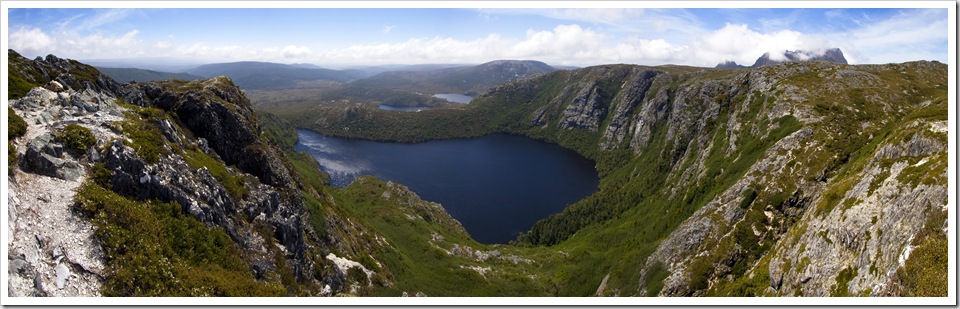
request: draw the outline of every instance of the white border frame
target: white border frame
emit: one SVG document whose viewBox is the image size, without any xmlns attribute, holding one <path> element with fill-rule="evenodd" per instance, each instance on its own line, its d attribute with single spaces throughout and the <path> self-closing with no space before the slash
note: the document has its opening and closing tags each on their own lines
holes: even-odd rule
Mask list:
<svg viewBox="0 0 960 309">
<path fill-rule="evenodd" d="M 951 223 L 948 228 L 949 244 L 949 293 L 947 297 L 916 298 L 845 298 L 823 297 L 719 298 L 713 297 L 691 298 L 624 298 L 586 297 L 532 298 L 500 297 L 354 298 L 162 298 L 56 298 L 8 297 L 8 214 L 7 210 L 8 178 L 0 180 L 3 210 L 0 214 L 2 247 L 0 295 L 3 305 L 247 305 L 263 306 L 284 305 L 547 305 L 554 306 L 577 305 L 586 306 L 609 305 L 758 305 L 767 306 L 790 305 L 896 305 L 905 306 L 928 305 L 957 305 L 956 264 L 956 197 L 957 103 L 956 99 L 957 73 L 956 69 L 957 3 L 953 1 L 794 1 L 768 2 L 742 1 L 564 1 L 543 2 L 531 1 L 500 2 L 480 1 L 450 1 L 440 2 L 418 1 L 346 1 L 312 2 L 286 1 L 266 2 L 241 1 L 229 2 L 189 1 L 122 2 L 106 1 L 3 1 L 0 5 L 3 34 L 1 43 L 3 60 L 8 58 L 8 8 L 165 8 L 169 7 L 190 8 L 272 8 L 276 7 L 291 8 L 307 7 L 312 8 L 502 8 L 552 7 L 563 8 L 617 8 L 624 7 L 647 8 L 902 8 L 942 8 L 948 10 L 948 57 L 952 62 L 948 63 L 949 96 L 948 105 L 949 143 L 948 152 L 948 218 Z M 7 61 L 3 61 L 0 76 L 7 77 Z M 8 128 L 5 116 L 0 134 L 5 136 Z M 0 96 L 7 102 L 7 87 L 3 87 Z M 7 143 L 0 143 L 0 150 L 6 153 Z M 6 175 L 8 168 L 4 163 L 0 173 Z"/>
</svg>

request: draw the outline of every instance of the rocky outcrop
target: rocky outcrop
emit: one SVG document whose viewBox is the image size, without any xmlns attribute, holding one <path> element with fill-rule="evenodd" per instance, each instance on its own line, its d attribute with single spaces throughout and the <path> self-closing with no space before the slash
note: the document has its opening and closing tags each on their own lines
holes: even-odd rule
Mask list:
<svg viewBox="0 0 960 309">
<path fill-rule="evenodd" d="M 582 83 L 575 86 L 572 85 L 567 87 L 575 87 L 579 89 L 576 93 L 575 97 L 563 111 L 559 125 L 562 128 L 568 129 L 575 128 L 580 128 L 592 131 L 597 131 L 599 127 L 599 123 L 605 110 L 601 108 L 600 103 L 602 94 L 598 86 L 593 83 Z"/>
<path fill-rule="evenodd" d="M 156 120 L 155 123 L 168 142 L 189 147 L 196 147 L 213 158 L 221 158 L 227 166 L 236 166 L 237 177 L 247 172 L 259 181 L 242 184 L 247 192 L 245 198 L 231 197 L 221 183 L 223 179 L 217 179 L 206 169 L 194 169 L 179 156 L 162 157 L 159 164 L 151 165 L 136 156 L 128 146 L 115 142 L 107 151 L 104 162 L 115 172 L 112 178 L 114 189 L 140 198 L 176 201 L 200 221 L 223 227 L 234 240 L 245 248 L 262 248 L 267 244 L 248 237 L 254 222 L 261 222 L 275 229 L 275 235 L 290 259 L 290 264 L 299 280 L 307 280 L 313 271 L 312 264 L 307 257 L 307 226 L 302 218 L 306 216 L 300 195 L 281 192 L 296 192 L 296 182 L 283 164 L 277 151 L 260 138 L 260 125 L 247 99 L 237 87 L 225 76 L 199 81 L 134 84 L 135 88 L 126 91 L 122 97 L 137 105 L 156 106 L 173 114 L 184 129 L 188 130 L 196 140 L 190 140 L 168 120 Z M 244 214 L 242 221 L 237 219 L 238 213 Z"/>
<path fill-rule="evenodd" d="M 634 112 L 635 108 L 644 100 L 650 88 L 655 81 L 656 76 L 663 72 L 652 70 L 642 70 L 637 68 L 633 70 L 623 84 L 628 87 L 621 90 L 613 100 L 611 109 L 613 110 L 611 122 L 606 128 L 599 147 L 604 150 L 610 150 L 616 148 L 619 144 L 623 142 L 630 128 L 630 117 Z"/>
<path fill-rule="evenodd" d="M 10 61 L 8 68 L 11 75 L 17 75 L 24 80 L 32 83 L 37 87 L 44 86 L 55 82 L 60 85 L 60 89 L 78 91 L 89 90 L 95 93 L 117 94 L 122 89 L 121 85 L 91 66 L 72 60 L 59 58 L 53 55 L 49 55 L 44 58 L 38 57 L 32 61 L 28 60 L 13 50 L 8 50 Z"/>
<path fill-rule="evenodd" d="M 124 100 L 142 106 L 156 106 L 175 114 L 180 122 L 198 138 L 203 138 L 208 146 L 214 150 L 228 165 L 235 165 L 243 171 L 252 174 L 265 184 L 280 187 L 288 187 L 293 183 L 293 179 L 280 160 L 275 150 L 262 143 L 259 139 L 261 128 L 248 100 L 230 80 L 222 76 L 206 80 L 174 85 L 172 83 L 162 84 L 149 83 L 137 84 L 136 88 L 126 91 L 123 95 Z M 180 87 L 184 91 L 176 91 Z"/>
</svg>

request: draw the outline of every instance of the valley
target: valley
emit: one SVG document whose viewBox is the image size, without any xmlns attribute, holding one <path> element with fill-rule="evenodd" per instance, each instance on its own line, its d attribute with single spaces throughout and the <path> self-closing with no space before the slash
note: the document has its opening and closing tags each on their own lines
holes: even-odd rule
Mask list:
<svg viewBox="0 0 960 309">
<path fill-rule="evenodd" d="M 423 93 L 476 93 L 469 104 L 451 103 L 398 86 L 375 87 L 344 80 L 324 82 L 324 88 L 246 90 L 229 77 L 120 84 L 81 62 L 51 57 L 29 61 L 10 50 L 11 116 L 30 114 L 25 136 L 7 137 L 13 153 L 9 183 L 19 184 L 37 175 L 60 179 L 62 166 L 49 167 L 36 162 L 63 162 L 79 173 L 80 184 L 71 206 L 96 227 L 105 253 L 84 256 L 105 265 L 99 295 L 236 296 L 241 295 L 504 296 L 945 296 L 945 287 L 928 284 L 947 280 L 947 65 L 925 61 L 880 65 L 851 65 L 819 61 L 782 63 L 747 69 L 717 69 L 683 66 L 603 65 L 571 70 L 550 70 L 481 87 L 480 75 L 471 88 L 447 85 Z M 445 205 L 417 193 L 407 183 L 364 176 L 338 186 L 311 155 L 298 150 L 299 128 L 334 137 L 405 143 L 509 134 L 558 145 L 591 160 L 600 180 L 597 191 L 542 219 L 506 244 L 482 244 L 472 237 Z M 92 132 L 93 143 L 73 152 L 55 152 L 68 142 L 58 138 L 39 145 L 37 131 L 61 132 L 73 121 Z M 417 112 L 388 111 L 377 108 L 390 100 L 431 107 Z M 143 235 L 189 233 L 191 242 Z M 57 284 L 44 281 L 40 289 L 23 284 L 21 294 L 41 292 Z M 40 87 L 56 79 L 68 89 L 58 93 Z M 79 121 L 104 114 L 114 115 L 115 120 Z M 68 266 L 87 277 L 77 259 Z M 26 266 L 61 262 L 26 260 Z M 144 270 L 136 265 L 170 265 Z"/>
</svg>

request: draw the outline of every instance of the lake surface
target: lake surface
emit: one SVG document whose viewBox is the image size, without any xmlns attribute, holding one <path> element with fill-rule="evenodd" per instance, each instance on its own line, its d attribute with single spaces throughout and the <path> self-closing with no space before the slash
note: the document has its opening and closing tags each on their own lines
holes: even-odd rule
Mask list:
<svg viewBox="0 0 960 309">
<path fill-rule="evenodd" d="M 413 107 L 402 106 L 380 105 L 377 107 L 382 110 L 399 111 L 419 111 L 428 109 L 430 107 L 423 107 L 419 106 Z"/>
<path fill-rule="evenodd" d="M 476 240 L 482 243 L 505 243 L 516 238 L 519 233 L 527 231 L 534 223 L 595 192 L 598 187 L 598 176 L 593 163 L 574 152 L 555 145 L 519 136 L 493 135 L 478 138 L 434 141 L 413 144 L 377 142 L 330 137 L 306 130 L 300 130 L 296 150 L 308 152 L 318 160 L 322 170 L 330 174 L 332 185 L 340 187 L 346 186 L 360 175 L 369 175 L 404 184 L 425 200 L 441 203 L 450 214 L 459 221 Z"/>
<path fill-rule="evenodd" d="M 469 104 L 473 97 L 461 94 L 449 93 L 445 94 L 434 94 L 433 97 L 445 99 L 452 102 L 463 104 Z"/>
</svg>

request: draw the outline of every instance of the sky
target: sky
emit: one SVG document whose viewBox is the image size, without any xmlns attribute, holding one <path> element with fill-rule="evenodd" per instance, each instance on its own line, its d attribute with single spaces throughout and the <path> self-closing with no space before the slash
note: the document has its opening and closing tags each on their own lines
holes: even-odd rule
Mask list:
<svg viewBox="0 0 960 309">
<path fill-rule="evenodd" d="M 840 48 L 850 64 L 935 60 L 948 64 L 948 10 L 944 8 L 923 9 L 831 8 L 722 9 L 706 8 L 683 9 L 661 8 L 531 8 L 453 8 L 443 9 L 403 8 L 369 9 L 323 8 L 177 8 L 108 8 L 92 9 L 70 8 L 9 8 L 6 13 L 8 47 L 29 58 L 50 54 L 80 60 L 145 59 L 203 63 L 245 61 L 264 61 L 284 63 L 309 63 L 332 68 L 356 65 L 448 63 L 477 64 L 498 59 L 537 60 L 553 65 L 587 66 L 614 63 L 650 65 L 674 64 L 712 67 L 726 60 L 748 65 L 768 51 L 775 60 L 786 50 L 822 51 L 829 48 Z"/>
</svg>

